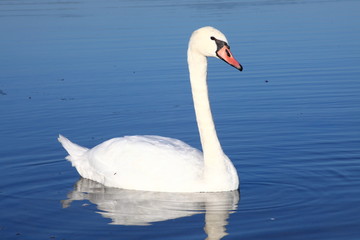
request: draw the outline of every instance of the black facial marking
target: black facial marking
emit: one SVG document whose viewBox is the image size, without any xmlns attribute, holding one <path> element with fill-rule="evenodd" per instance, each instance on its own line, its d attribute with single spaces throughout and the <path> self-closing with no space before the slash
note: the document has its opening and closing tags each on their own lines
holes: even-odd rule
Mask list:
<svg viewBox="0 0 360 240">
<path fill-rule="evenodd" d="M 229 49 L 230 49 L 230 47 L 225 41 L 219 40 L 212 36 L 211 35 L 210 39 L 215 41 L 215 42 L 217 45 L 217 51 L 221 49 L 221 48 L 225 46 Z M 228 51 L 227 54 L 229 55 Z"/>
</svg>

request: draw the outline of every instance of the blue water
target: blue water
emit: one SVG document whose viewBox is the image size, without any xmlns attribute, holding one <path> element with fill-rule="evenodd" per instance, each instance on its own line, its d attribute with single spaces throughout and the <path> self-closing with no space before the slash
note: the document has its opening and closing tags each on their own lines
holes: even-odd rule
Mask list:
<svg viewBox="0 0 360 240">
<path fill-rule="evenodd" d="M 0 239 L 207 239 L 360 239 L 360 1 L 314 0 L 283 1 L 279 0 L 229 1 L 140 1 L 112 0 L 108 1 L 2 0 L 0 4 L 0 210 Z M 190 91 L 186 61 L 187 42 L 192 30 L 210 24 L 226 34 L 233 53 L 244 67 L 244 72 L 239 72 L 218 60 L 210 59 L 208 77 L 213 113 L 223 148 L 238 170 L 241 182 L 239 192 L 216 194 L 164 194 L 107 188 L 95 182 L 80 178 L 75 169 L 64 159 L 66 153 L 55 139 L 59 133 L 84 146 L 92 147 L 109 138 L 126 135 L 153 134 L 181 139 L 195 147 L 200 148 Z"/>
</svg>

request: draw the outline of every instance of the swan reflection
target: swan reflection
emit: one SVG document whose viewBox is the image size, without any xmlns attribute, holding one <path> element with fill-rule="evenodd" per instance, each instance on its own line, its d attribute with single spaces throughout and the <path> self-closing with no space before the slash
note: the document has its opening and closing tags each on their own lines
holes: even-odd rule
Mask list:
<svg viewBox="0 0 360 240">
<path fill-rule="evenodd" d="M 94 204 L 96 204 L 100 214 L 105 218 L 111 219 L 111 224 L 120 225 L 149 225 L 155 222 L 163 221 L 205 213 L 205 231 L 208 235 L 208 239 L 220 239 L 226 235 L 226 227 L 229 214 L 236 210 L 239 199 L 239 195 L 238 191 L 211 193 L 165 193 L 145 191 L 137 191 L 106 187 L 101 184 L 88 179 L 81 178 L 75 185 L 73 190 L 68 195 L 68 199 L 61 201 L 64 208 L 69 207 L 72 201 L 79 200 L 87 200 Z"/>
</svg>

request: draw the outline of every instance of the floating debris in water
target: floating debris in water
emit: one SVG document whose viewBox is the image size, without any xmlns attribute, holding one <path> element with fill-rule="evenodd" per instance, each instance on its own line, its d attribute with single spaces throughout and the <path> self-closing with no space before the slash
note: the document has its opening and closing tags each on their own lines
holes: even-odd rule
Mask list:
<svg viewBox="0 0 360 240">
<path fill-rule="evenodd" d="M 0 95 L 7 95 L 7 93 L 0 89 Z"/>
<path fill-rule="evenodd" d="M 60 100 L 64 101 L 71 100 L 75 100 L 75 98 L 60 98 Z"/>
</svg>

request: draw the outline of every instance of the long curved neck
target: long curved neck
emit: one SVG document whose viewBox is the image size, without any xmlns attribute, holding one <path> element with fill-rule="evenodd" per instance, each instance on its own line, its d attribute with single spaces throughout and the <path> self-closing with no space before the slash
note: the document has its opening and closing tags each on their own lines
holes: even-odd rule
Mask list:
<svg viewBox="0 0 360 240">
<path fill-rule="evenodd" d="M 216 168 L 223 166 L 223 158 L 224 154 L 219 141 L 217 135 L 211 111 L 208 94 L 207 79 L 207 61 L 206 57 L 200 54 L 193 52 L 189 48 L 188 53 L 188 62 L 190 77 L 191 86 L 194 105 L 199 132 L 204 156 L 205 165 L 210 166 Z"/>
</svg>

